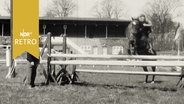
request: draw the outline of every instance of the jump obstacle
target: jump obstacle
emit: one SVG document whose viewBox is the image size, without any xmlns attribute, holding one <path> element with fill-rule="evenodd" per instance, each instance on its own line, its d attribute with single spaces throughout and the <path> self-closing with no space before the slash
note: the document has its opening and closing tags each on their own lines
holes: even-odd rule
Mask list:
<svg viewBox="0 0 184 104">
<path fill-rule="evenodd" d="M 52 75 L 52 66 L 57 65 L 98 65 L 105 66 L 109 65 L 116 66 L 129 66 L 127 67 L 136 66 L 140 67 L 143 66 L 147 66 L 176 67 L 184 67 L 184 56 L 170 56 L 162 55 L 150 56 L 140 55 L 136 56 L 132 55 L 133 56 L 127 55 L 98 55 L 78 54 L 66 54 L 67 41 L 65 35 L 59 44 L 55 41 L 56 42 L 52 42 L 51 33 L 48 33 L 47 36 L 40 53 L 40 57 L 42 57 L 44 53 L 46 48 L 47 48 L 47 54 L 48 56 L 47 60 L 41 60 L 40 63 L 47 63 L 47 73 L 48 75 L 46 76 L 48 85 L 52 78 L 53 81 L 57 83 L 57 79 Z M 114 74 L 138 75 L 147 75 L 166 76 L 173 76 L 180 77 L 180 79 L 177 84 L 178 85 L 180 84 L 180 87 L 183 87 L 183 83 L 179 84 L 181 83 L 179 82 L 183 82 L 184 71 L 182 68 L 180 72 L 168 72 L 170 71 L 162 72 L 154 72 L 134 71 L 114 70 L 113 69 L 109 70 L 86 69 L 79 69 L 75 67 L 75 69 L 73 69 L 73 73 L 81 72 L 92 73 Z M 11 49 L 10 45 L 0 45 L 0 47 L 6 47 L 6 60 L 0 60 L 0 63 L 6 63 L 6 64 L 9 68 L 13 68 L 10 66 L 12 61 L 11 58 Z M 62 44 L 65 51 L 64 50 L 62 54 L 55 54 L 51 53 L 51 48 L 53 44 L 51 43 L 54 43 L 54 45 L 60 45 Z M 16 59 L 18 60 L 14 60 L 16 66 L 18 62 L 19 63 L 26 63 L 26 60 L 20 60 Z M 54 60 L 54 58 L 62 58 L 62 60 Z M 63 72 L 67 72 L 65 68 Z M 77 73 L 76 75 L 72 78 L 77 77 Z M 157 61 L 152 61 L 155 60 Z"/>
<path fill-rule="evenodd" d="M 25 59 L 18 59 L 12 60 L 11 55 L 11 45 L 0 45 L 0 48 L 2 48 L 6 49 L 5 55 L 6 53 L 5 57 L 6 55 L 5 59 L 1 59 L 0 62 L 0 64 L 6 64 L 6 67 L 8 67 L 8 71 L 9 69 L 7 76 L 6 74 L 6 78 L 11 78 L 16 76 L 12 74 L 15 74 L 15 71 L 18 64 L 26 64 L 27 62 L 27 60 Z M 41 59 L 40 64 L 47 63 L 47 60 L 42 60 Z M 43 67 L 42 65 L 41 67 Z"/>
<path fill-rule="evenodd" d="M 51 66 L 56 65 L 98 65 L 105 66 L 109 65 L 116 66 L 130 66 L 128 67 L 135 66 L 141 67 L 144 66 L 155 66 L 160 67 L 158 66 L 165 67 L 184 67 L 184 57 L 182 56 L 174 56 L 158 55 L 154 56 L 136 55 L 131 56 L 129 55 L 97 55 L 77 54 L 68 54 L 64 53 L 60 54 L 52 54 L 51 51 L 52 42 L 51 41 L 51 34 L 47 34 L 48 41 L 47 46 L 48 51 L 47 56 L 48 54 L 47 65 L 47 72 L 50 73 L 52 69 Z M 113 74 L 118 74 L 137 75 L 148 75 L 167 76 L 173 76 L 180 77 L 179 81 L 178 81 L 177 85 L 179 85 L 181 81 L 183 82 L 184 71 L 182 68 L 180 72 L 168 72 L 170 71 L 162 72 L 152 72 L 136 71 L 132 71 L 116 70 L 110 69 L 112 70 L 106 70 L 86 69 L 79 69 L 75 68 L 77 69 L 73 69 L 74 73 L 80 72 L 93 73 Z M 65 49 L 67 44 L 66 41 L 63 41 L 63 45 L 65 45 Z M 62 58 L 62 60 L 52 60 L 55 58 Z M 183 84 L 181 84 L 180 87 L 183 87 Z M 133 61 L 130 59 L 134 59 L 134 61 Z M 57 84 L 57 79 L 55 80 Z M 49 77 L 48 80 L 49 82 Z"/>
</svg>

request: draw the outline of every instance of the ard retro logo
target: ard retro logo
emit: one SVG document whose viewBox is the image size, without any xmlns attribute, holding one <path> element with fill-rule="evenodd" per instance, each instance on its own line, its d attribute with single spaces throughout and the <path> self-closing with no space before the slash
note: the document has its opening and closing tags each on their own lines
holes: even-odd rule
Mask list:
<svg viewBox="0 0 184 104">
<path fill-rule="evenodd" d="M 13 44 L 18 45 L 35 45 L 39 42 L 36 41 L 38 40 L 33 38 L 34 39 L 30 39 L 30 38 L 32 34 L 32 32 L 26 32 L 25 33 L 24 28 L 22 32 L 20 32 L 20 37 L 23 37 L 20 39 L 15 39 L 15 43 Z"/>
<path fill-rule="evenodd" d="M 13 7 L 12 5 L 13 10 L 12 14 L 13 28 L 12 32 L 13 34 L 13 45 L 12 43 L 13 51 L 13 59 L 14 59 L 18 56 L 25 52 L 27 52 L 31 54 L 37 58 L 39 58 L 39 0 L 16 0 L 16 2 L 12 2 Z"/>
</svg>

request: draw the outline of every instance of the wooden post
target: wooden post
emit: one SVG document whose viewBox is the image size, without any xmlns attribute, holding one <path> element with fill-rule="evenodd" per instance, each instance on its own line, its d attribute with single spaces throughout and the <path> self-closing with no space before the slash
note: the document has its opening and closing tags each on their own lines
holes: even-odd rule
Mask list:
<svg viewBox="0 0 184 104">
<path fill-rule="evenodd" d="M 46 25 L 44 23 L 43 27 L 44 33 L 45 36 Z"/>
<path fill-rule="evenodd" d="M 47 37 L 44 44 L 43 43 L 43 47 L 40 53 L 40 57 L 42 57 L 44 53 L 45 49 L 47 46 L 47 44 L 49 40 L 48 35 Z"/>
<path fill-rule="evenodd" d="M 63 53 L 66 53 L 66 35 L 63 35 Z"/>
<path fill-rule="evenodd" d="M 4 24 L 2 22 L 2 38 L 4 35 Z"/>
<path fill-rule="evenodd" d="M 74 83 L 79 80 L 79 78 L 76 71 L 76 65 L 72 65 L 72 83 Z M 71 60 L 76 60 L 76 58 L 71 58 Z M 71 52 L 71 54 L 72 54 L 72 53 Z"/>
<path fill-rule="evenodd" d="M 51 75 L 51 64 L 50 63 L 51 59 L 50 54 L 51 56 L 51 34 L 50 31 L 47 35 L 48 41 L 47 47 L 48 51 L 48 55 L 49 55 L 47 59 L 47 75 L 48 73 L 47 78 L 46 84 L 48 85 L 50 81 L 51 77 L 50 73 Z"/>
<path fill-rule="evenodd" d="M 12 55 L 13 57 L 13 49 L 12 51 L 13 47 L 12 48 L 13 44 L 12 38 L 11 39 L 11 57 L 10 55 L 11 58 L 10 59 L 11 61 L 9 69 L 10 74 L 7 74 L 6 78 L 14 78 L 16 76 L 15 71 L 14 65 L 14 61 Z M 13 20 L 12 15 L 10 15 L 11 19 L 10 20 L 10 33 L 11 37 L 13 37 L 13 30 L 12 32 L 13 24 Z M 11 0 L 10 4 L 12 8 L 13 2 L 12 4 L 13 0 Z M 4 34 L 4 24 L 2 28 L 3 28 L 2 32 L 3 30 L 3 36 Z M 11 14 L 13 14 L 13 11 L 11 7 Z"/>
<path fill-rule="evenodd" d="M 39 64 L 42 70 L 43 70 L 43 74 L 46 80 L 47 80 L 47 78 L 48 74 L 47 74 L 45 69 L 43 65 L 43 63 L 41 63 L 43 54 L 44 54 L 45 49 L 47 46 L 47 45 L 49 38 L 47 37 L 43 45 L 42 49 L 40 53 L 40 64 Z"/>
<path fill-rule="evenodd" d="M 6 49 L 6 64 L 9 68 L 8 75 L 7 73 L 6 78 L 10 79 L 8 78 L 14 78 L 16 74 L 15 73 L 15 65 L 14 67 L 15 64 L 13 60 L 12 59 L 12 53 L 11 52 L 12 50 L 10 46 L 7 46 Z"/>
<path fill-rule="evenodd" d="M 87 25 L 85 25 L 85 38 L 87 38 Z"/>
<path fill-rule="evenodd" d="M 64 31 L 63 40 L 63 53 L 66 53 L 66 46 L 67 48 L 66 43 L 67 45 L 66 40 L 66 33 L 67 25 L 64 25 L 63 27 Z"/>
<path fill-rule="evenodd" d="M 64 31 L 63 40 L 63 53 L 66 54 L 66 46 L 67 48 L 66 43 L 67 45 L 66 40 L 66 33 L 67 25 L 64 25 L 63 27 Z M 64 69 L 63 68 L 65 74 L 66 70 L 66 65 L 63 65 Z M 66 58 L 63 58 L 63 60 L 66 60 Z"/>
<path fill-rule="evenodd" d="M 6 46 L 6 66 L 10 68 L 11 68 L 11 50 L 9 46 Z"/>
<path fill-rule="evenodd" d="M 67 25 L 64 25 L 63 27 L 64 31 L 63 40 L 63 53 L 66 54 L 67 42 L 66 37 L 66 33 Z M 71 78 L 69 74 L 66 69 L 66 65 L 63 65 L 63 67 L 62 71 L 65 76 L 66 76 L 69 81 L 70 82 L 64 82 L 67 83 L 71 83 L 71 81 L 72 83 Z M 64 62 L 66 59 L 67 58 L 63 58 Z"/>
<path fill-rule="evenodd" d="M 108 26 L 106 24 L 106 40 L 108 37 Z"/>
<path fill-rule="evenodd" d="M 76 65 L 72 65 L 72 72 L 71 79 L 73 84 L 77 81 L 78 81 L 79 78 L 76 71 Z M 70 60 L 76 60 L 76 58 L 72 58 L 72 56 Z M 70 53 L 71 54 L 73 54 L 72 50 Z"/>
</svg>

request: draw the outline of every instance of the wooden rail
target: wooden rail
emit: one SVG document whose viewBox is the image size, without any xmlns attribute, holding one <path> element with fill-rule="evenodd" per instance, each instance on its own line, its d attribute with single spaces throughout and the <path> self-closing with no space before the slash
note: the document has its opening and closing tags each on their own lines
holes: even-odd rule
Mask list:
<svg viewBox="0 0 184 104">
<path fill-rule="evenodd" d="M 131 55 L 133 56 L 127 55 L 92 55 L 76 54 L 51 54 L 50 57 L 60 57 L 75 58 L 87 58 L 102 59 L 142 59 L 157 60 L 184 60 L 184 56 L 177 56 L 161 55 L 152 56 L 148 55 L 150 56 L 146 55 Z"/>
<path fill-rule="evenodd" d="M 60 61 L 51 61 L 50 64 L 54 64 L 61 65 L 59 64 L 72 65 L 113 65 L 128 66 L 164 66 L 162 67 L 166 66 L 168 67 L 175 66 L 184 66 L 184 61 L 116 61 L 118 60 L 113 61 L 97 60 L 68 60 L 64 61 L 58 60 Z"/>
</svg>

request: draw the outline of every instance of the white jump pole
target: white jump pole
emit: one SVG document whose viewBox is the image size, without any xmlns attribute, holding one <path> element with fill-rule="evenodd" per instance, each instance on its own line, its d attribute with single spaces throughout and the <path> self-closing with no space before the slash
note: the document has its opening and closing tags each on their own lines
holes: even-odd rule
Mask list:
<svg viewBox="0 0 184 104">
<path fill-rule="evenodd" d="M 6 65 L 7 67 L 11 67 L 11 50 L 9 46 L 6 46 Z"/>
<path fill-rule="evenodd" d="M 10 74 L 11 76 L 11 47 L 10 46 L 6 46 L 6 65 L 8 68 L 8 75 L 7 73 L 6 78 L 11 78 Z"/>
</svg>

